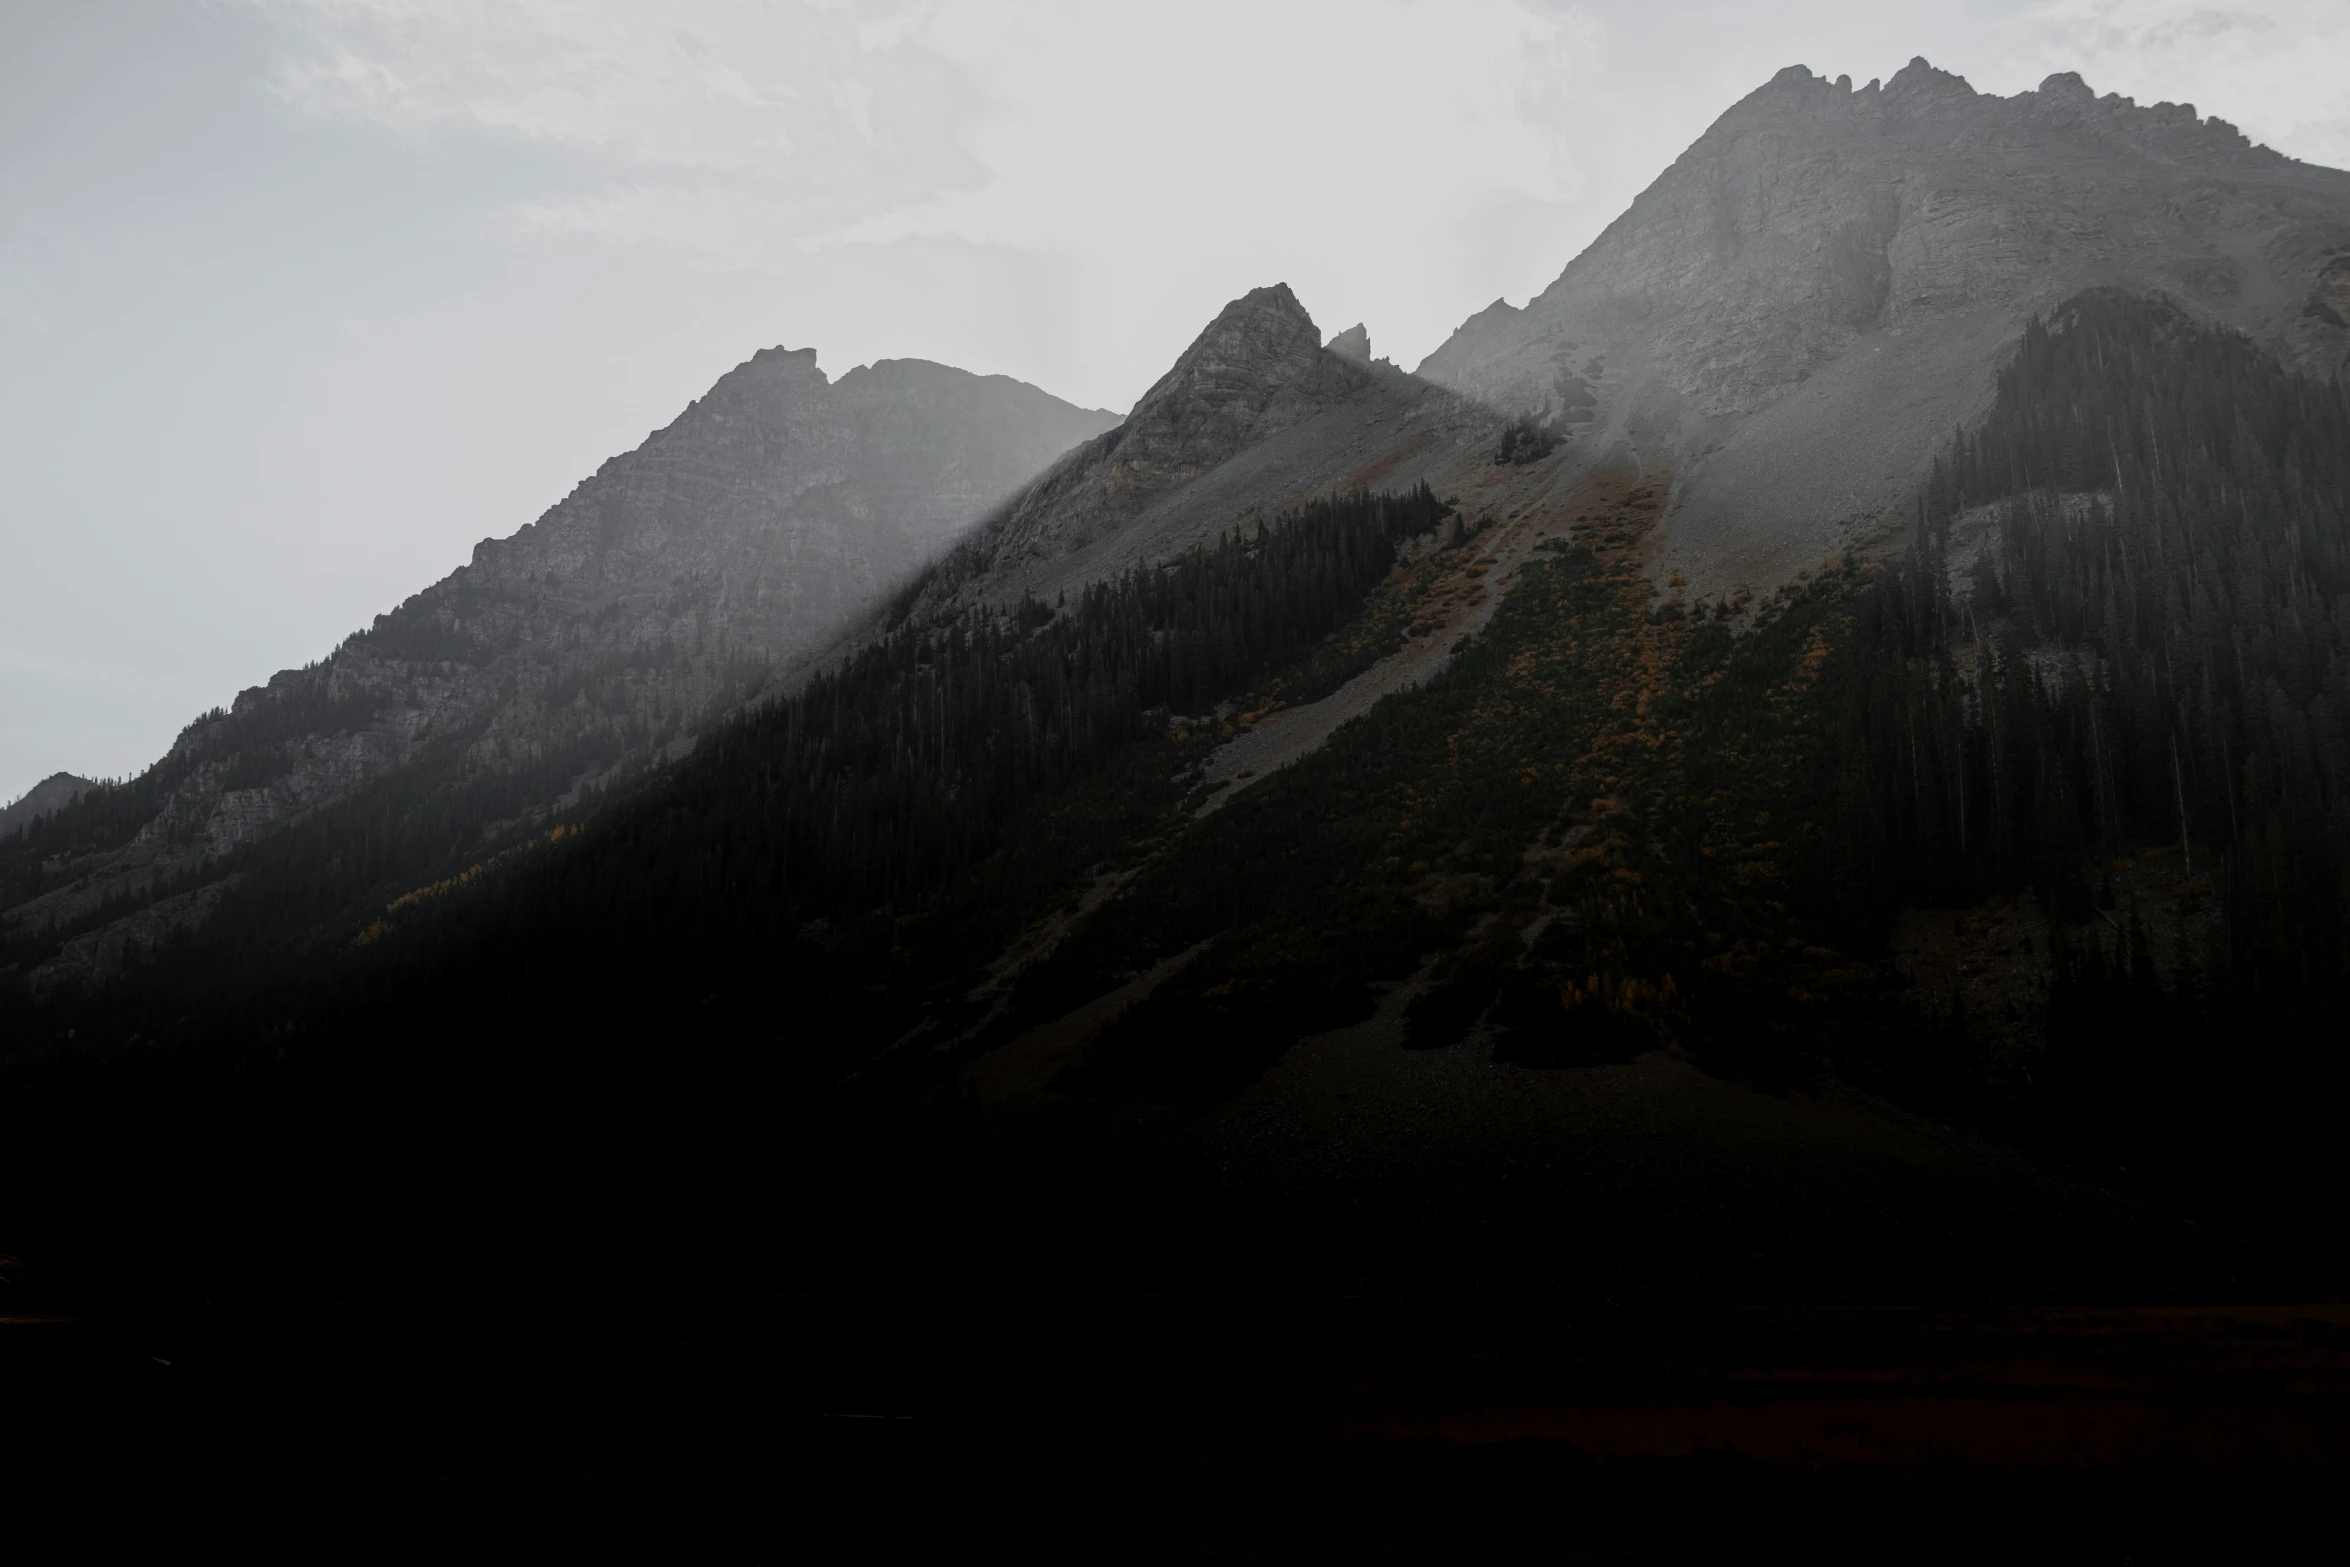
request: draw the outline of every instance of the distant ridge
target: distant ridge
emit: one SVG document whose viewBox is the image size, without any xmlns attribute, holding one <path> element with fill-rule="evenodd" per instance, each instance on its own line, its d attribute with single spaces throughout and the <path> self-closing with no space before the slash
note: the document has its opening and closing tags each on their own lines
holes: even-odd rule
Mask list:
<svg viewBox="0 0 2350 1567">
<path fill-rule="evenodd" d="M 0 837 L 13 835 L 36 820 L 64 807 L 93 786 L 93 781 L 60 771 L 40 782 L 19 799 L 0 809 Z"/>
</svg>

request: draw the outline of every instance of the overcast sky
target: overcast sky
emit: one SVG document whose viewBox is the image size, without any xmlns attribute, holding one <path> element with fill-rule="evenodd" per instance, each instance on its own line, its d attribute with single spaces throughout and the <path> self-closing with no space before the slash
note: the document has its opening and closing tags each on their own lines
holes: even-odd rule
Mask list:
<svg viewBox="0 0 2350 1567">
<path fill-rule="evenodd" d="M 2002 94 L 2076 68 L 2099 90 L 2194 103 L 2295 157 L 2350 167 L 2350 0 L 1957 0 L 1944 4 L 1499 0 L 935 0 L 911 4 L 749 0 L 0 0 L 0 801 L 56 770 L 124 776 L 155 760 L 186 720 L 282 667 L 324 656 L 347 632 L 464 561 L 476 539 L 511 533 L 762 345 L 814 346 L 832 375 L 879 357 L 916 356 L 1019 377 L 1076 402 L 1124 410 L 1224 302 L 1256 284 L 1287 280 L 1328 334 L 1362 319 L 1377 351 L 1411 366 L 1474 309 L 1536 292 L 1725 107 L 1790 62 L 1865 82 L 1920 54 Z"/>
</svg>

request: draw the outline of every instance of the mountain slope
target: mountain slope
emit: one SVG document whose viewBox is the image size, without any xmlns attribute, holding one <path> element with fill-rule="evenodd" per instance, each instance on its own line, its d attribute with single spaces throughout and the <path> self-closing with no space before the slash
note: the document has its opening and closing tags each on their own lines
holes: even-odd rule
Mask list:
<svg viewBox="0 0 2350 1567">
<path fill-rule="evenodd" d="M 612 459 L 532 525 L 477 547 L 472 562 L 381 617 L 319 665 L 282 673 L 193 724 L 146 775 L 54 817 L 0 868 L 0 939 L 40 986 L 107 978 L 163 933 L 205 916 L 239 855 L 334 810 L 311 867 L 280 855 L 276 875 L 329 902 L 477 848 L 682 745 L 704 723 L 822 648 L 879 597 L 1061 452 L 1110 421 L 1021 383 L 914 360 L 883 361 L 830 382 L 809 350 L 765 349 L 634 451 Z"/>
<path fill-rule="evenodd" d="M 1992 375 L 2029 316 L 2096 284 L 2158 292 L 2251 333 L 2290 367 L 2322 377 L 2350 365 L 2350 174 L 2293 162 L 2180 105 L 2138 106 L 2063 74 L 2009 100 L 1986 96 L 1918 59 L 1882 86 L 1825 81 L 1793 66 L 1730 110 L 1523 311 L 1501 303 L 1471 319 L 1420 366 L 1420 374 L 1510 409 L 1543 409 L 1592 448 L 1674 465 L 1678 484 L 1660 558 L 1704 587 L 1771 586 L 1827 556 L 1904 502 L 1936 444 L 1988 405 Z"/>
</svg>

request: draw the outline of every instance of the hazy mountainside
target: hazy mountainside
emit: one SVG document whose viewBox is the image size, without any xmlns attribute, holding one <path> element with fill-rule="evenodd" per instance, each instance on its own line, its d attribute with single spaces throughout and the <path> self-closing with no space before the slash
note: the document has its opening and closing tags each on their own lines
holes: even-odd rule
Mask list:
<svg viewBox="0 0 2350 1567">
<path fill-rule="evenodd" d="M 1117 426 L 1071 453 L 1003 510 L 977 542 L 997 569 L 1066 554 L 1126 526 L 1154 501 L 1187 485 L 1246 449 L 1368 391 L 1370 383 L 1354 363 L 1323 349 L 1320 332 L 1286 284 L 1254 290 L 1228 305 Z"/>
<path fill-rule="evenodd" d="M 1052 596 L 1196 547 L 1244 518 L 1261 519 L 1329 494 L 1428 482 L 1449 493 L 1463 472 L 1486 462 L 1498 421 L 1491 413 L 1369 356 L 1369 336 L 1359 324 L 1328 344 L 1288 286 L 1274 283 L 1230 303 L 1137 403 L 1123 423 L 1072 451 L 944 559 L 908 608 L 919 617 L 978 602 L 1007 603 L 1025 593 Z"/>
<path fill-rule="evenodd" d="M 1705 586 L 1775 586 L 1905 503 L 1937 444 L 1988 406 L 1994 373 L 2028 317 L 2091 285 L 2154 291 L 2247 332 L 2290 367 L 2323 378 L 2350 363 L 2350 173 L 2296 163 L 2181 105 L 2141 107 L 2063 74 L 2011 99 L 1987 96 L 1918 59 L 1886 83 L 1856 90 L 1792 66 L 1730 110 L 1523 311 L 1501 302 L 1467 321 L 1418 373 L 1509 409 L 1547 410 L 1556 427 L 1676 470 L 1676 493 L 1661 542 L 1663 563 Z"/>
<path fill-rule="evenodd" d="M 93 786 L 92 781 L 59 771 L 37 784 L 23 796 L 0 810 L 0 837 L 6 837 L 59 809 Z"/>
<path fill-rule="evenodd" d="M 766 350 L 733 372 L 638 451 L 610 462 L 537 523 L 477 548 L 473 563 L 405 605 L 372 634 L 386 643 L 443 633 L 528 643 L 560 636 L 606 651 L 660 641 L 755 653 L 783 666 L 823 645 L 881 593 L 924 565 L 971 523 L 1068 448 L 1115 421 L 1108 413 L 1078 409 L 1009 377 L 983 377 L 918 360 L 879 361 L 830 384 L 808 350 Z"/>
<path fill-rule="evenodd" d="M 192 725 L 149 772 L 54 816 L 0 865 L 0 967 L 11 957 L 42 985 L 108 977 L 166 933 L 210 913 L 245 852 L 305 823 L 314 829 L 300 852 L 278 851 L 274 871 L 323 907 L 513 832 L 658 756 L 825 645 L 1004 496 L 1112 416 L 1076 408 L 1022 383 L 913 360 L 883 361 L 830 382 L 809 350 L 769 349 L 738 367 L 636 451 L 612 459 L 532 525 L 477 547 L 473 561 L 355 634 L 321 664 L 283 673 Z"/>
</svg>

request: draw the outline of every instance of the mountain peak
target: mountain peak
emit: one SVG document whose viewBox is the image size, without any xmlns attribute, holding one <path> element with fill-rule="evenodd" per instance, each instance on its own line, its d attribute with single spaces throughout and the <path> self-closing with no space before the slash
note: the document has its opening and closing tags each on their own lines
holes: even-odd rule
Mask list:
<svg viewBox="0 0 2350 1567">
<path fill-rule="evenodd" d="M 2138 105 L 2065 71 L 2010 99 L 1982 93 L 1918 56 L 1873 94 L 1791 64 L 1730 109 L 1523 313 L 1481 312 L 1423 364 L 1422 373 L 1500 402 L 1537 406 L 1550 395 L 1565 345 L 1630 332 L 1642 358 L 1708 418 L 1750 414 L 1788 394 L 1872 330 L 1912 333 L 1929 322 L 1988 309 L 2015 318 L 2125 269 L 2129 286 L 2169 293 L 2270 341 L 2297 367 L 2324 372 L 2343 362 L 2343 345 L 2303 324 L 2324 316 L 2304 308 L 2315 274 L 2340 246 L 2350 175 L 2297 165 L 2249 144 L 2235 128 L 2182 104 Z M 2182 200 L 2177 188 L 2186 167 L 2229 188 Z M 2290 244 L 2246 238 L 2281 223 L 2298 234 Z"/>
<path fill-rule="evenodd" d="M 1245 318 L 1263 313 L 1312 324 L 1310 315 L 1284 280 L 1255 288 L 1225 306 L 1210 328 L 1230 318 Z"/>
<path fill-rule="evenodd" d="M 1372 374 L 1366 363 L 1323 343 L 1319 329 L 1287 284 L 1275 282 L 1230 301 L 1135 405 L 1124 423 L 1074 451 L 994 521 L 983 543 L 990 569 L 1067 554 L 1119 529 L 1144 510 L 1245 449 L 1354 396 Z M 1368 361 L 1367 331 L 1362 333 L 1363 361 Z"/>
<path fill-rule="evenodd" d="M 1884 92 L 1889 97 L 1900 95 L 1928 95 L 1970 99 L 1978 96 L 1963 77 L 1935 68 L 1922 55 L 1914 57 L 1885 84 Z"/>
<path fill-rule="evenodd" d="M 1313 368 L 1321 355 L 1321 332 L 1285 282 L 1254 289 L 1226 305 L 1136 406 L 1137 415 L 1155 400 L 1190 395 L 1215 406 L 1236 397 L 1245 402 Z"/>
<path fill-rule="evenodd" d="M 2085 106 L 2096 102 L 2096 95 L 2078 72 L 2069 71 L 2052 74 L 2045 78 L 2036 90 L 2038 96 L 2051 102 L 2073 103 Z"/>
<path fill-rule="evenodd" d="M 2011 98 L 1985 94 L 1919 56 L 1875 93 L 1791 65 L 1730 109 L 1521 313 L 1497 308 L 1470 319 L 1421 366 L 1421 374 L 1515 412 L 1560 403 L 1596 385 L 1595 430 L 1670 432 L 1677 477 L 1682 532 L 1809 537 L 1807 560 L 1828 549 L 1837 519 L 1881 517 L 1907 491 L 1916 455 L 1987 400 L 1997 359 L 2030 316 L 2094 284 L 2165 295 L 2252 335 L 2293 368 L 2324 376 L 2350 363 L 2350 331 L 2327 291 L 2332 260 L 2350 250 L 2350 174 L 2291 163 L 2182 103 L 2141 106 L 2062 72 Z M 1792 465 L 1782 455 L 1799 449 L 1823 455 Z"/>
</svg>

